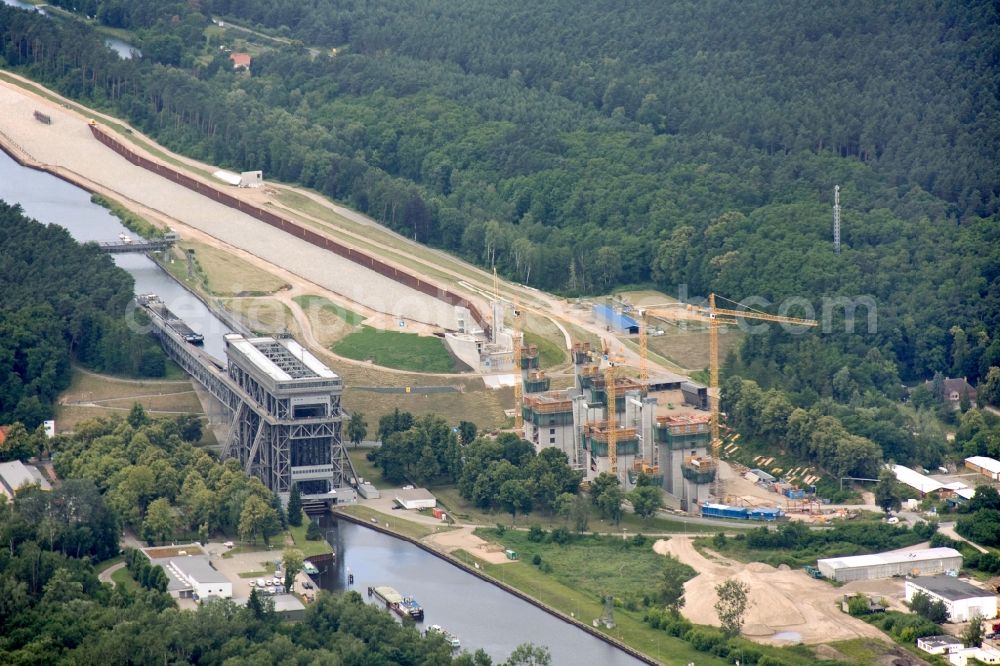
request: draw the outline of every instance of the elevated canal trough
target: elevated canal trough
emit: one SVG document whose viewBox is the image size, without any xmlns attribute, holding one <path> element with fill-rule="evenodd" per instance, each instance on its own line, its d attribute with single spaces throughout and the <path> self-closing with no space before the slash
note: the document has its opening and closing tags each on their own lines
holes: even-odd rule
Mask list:
<svg viewBox="0 0 1000 666">
<path fill-rule="evenodd" d="M 153 306 L 157 301 L 148 296 L 137 299 L 149 315 L 153 335 L 158 338 L 167 354 L 227 409 L 230 415 L 228 435 L 223 448 L 223 456 L 236 458 L 247 473 L 260 479 L 267 487 L 287 500 L 293 482 L 299 486 L 304 506 L 319 508 L 356 500 L 356 491 L 349 485 L 355 474 L 342 439 L 342 425 L 345 415 L 341 405 L 343 383 L 340 377 L 290 337 L 248 337 L 235 333 L 225 335 L 226 366 L 197 346 L 189 343 L 179 331 L 176 320 L 163 316 L 163 310 Z"/>
</svg>

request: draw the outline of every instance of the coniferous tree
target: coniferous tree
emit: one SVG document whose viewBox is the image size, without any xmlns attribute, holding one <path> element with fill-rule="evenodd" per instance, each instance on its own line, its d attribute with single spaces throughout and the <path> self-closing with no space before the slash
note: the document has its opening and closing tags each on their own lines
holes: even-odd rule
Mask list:
<svg viewBox="0 0 1000 666">
<path fill-rule="evenodd" d="M 303 516 L 300 491 L 297 483 L 293 483 L 289 498 L 287 510 L 287 521 L 290 526 L 298 527 L 302 525 Z"/>
</svg>

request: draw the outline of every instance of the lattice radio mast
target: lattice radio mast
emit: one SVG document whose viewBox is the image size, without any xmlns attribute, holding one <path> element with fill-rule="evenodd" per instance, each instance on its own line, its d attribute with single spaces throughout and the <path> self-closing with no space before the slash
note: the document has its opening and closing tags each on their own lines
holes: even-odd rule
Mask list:
<svg viewBox="0 0 1000 666">
<path fill-rule="evenodd" d="M 833 210 L 833 221 L 834 225 L 833 229 L 834 235 L 834 246 L 835 254 L 839 254 L 841 245 L 841 209 L 839 196 L 840 186 L 836 184 L 835 189 L 835 200 Z"/>
</svg>

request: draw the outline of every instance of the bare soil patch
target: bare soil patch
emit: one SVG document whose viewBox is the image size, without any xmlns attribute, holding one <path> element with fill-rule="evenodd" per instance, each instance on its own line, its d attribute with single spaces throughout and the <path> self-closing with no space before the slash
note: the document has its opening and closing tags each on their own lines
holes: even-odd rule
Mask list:
<svg viewBox="0 0 1000 666">
<path fill-rule="evenodd" d="M 424 543 L 448 553 L 458 550 L 464 550 L 477 558 L 491 564 L 505 564 L 511 562 L 506 556 L 502 546 L 488 542 L 473 534 L 473 527 L 466 527 L 459 530 L 435 534 L 424 539 Z"/>
<path fill-rule="evenodd" d="M 143 551 L 150 557 L 154 559 L 159 559 L 173 557 L 180 557 L 189 555 L 194 556 L 202 556 L 207 554 L 196 544 L 187 544 L 182 546 L 170 547 L 148 548 Z"/>
<path fill-rule="evenodd" d="M 762 563 L 742 564 L 712 552 L 712 560 L 695 550 L 690 538 L 676 536 L 667 541 L 661 540 L 653 544 L 656 553 L 673 555 L 700 573 L 685 585 L 685 605 L 682 611 L 687 618 L 698 624 L 721 625 L 714 607 L 717 597 L 714 587 L 731 578 L 743 581 L 749 588 L 750 607 L 745 618 L 746 635 L 756 641 L 769 644 L 789 644 L 772 637 L 779 632 L 796 632 L 803 643 L 814 644 L 865 637 L 884 640 L 883 634 L 871 625 L 841 612 L 837 605 L 844 593 L 825 582 L 810 578 L 803 571 L 778 569 Z"/>
</svg>

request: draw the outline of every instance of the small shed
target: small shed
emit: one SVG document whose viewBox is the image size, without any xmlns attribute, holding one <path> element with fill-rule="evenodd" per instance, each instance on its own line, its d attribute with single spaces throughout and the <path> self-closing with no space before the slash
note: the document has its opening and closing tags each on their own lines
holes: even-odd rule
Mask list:
<svg viewBox="0 0 1000 666">
<path fill-rule="evenodd" d="M 512 549 L 505 549 L 505 555 L 508 560 L 519 560 L 519 553 Z"/>
</svg>

